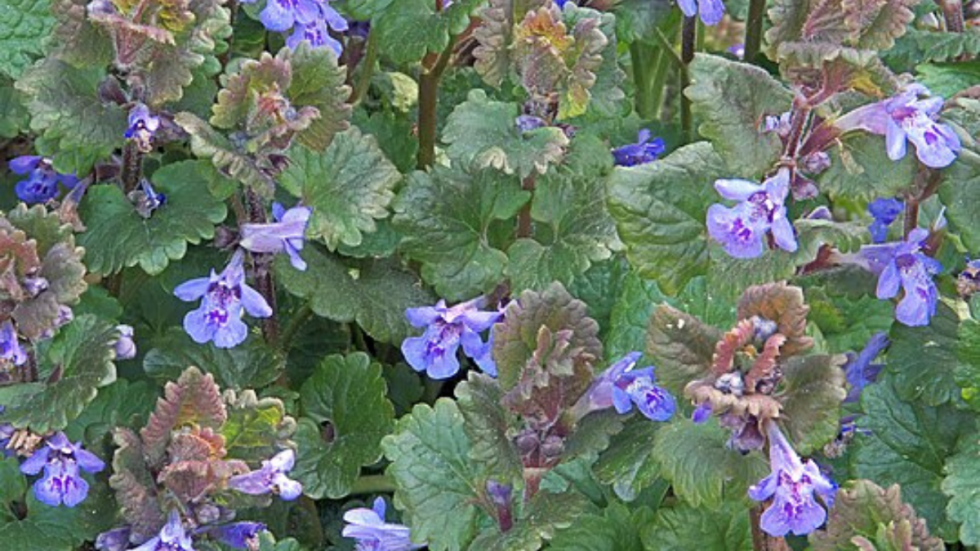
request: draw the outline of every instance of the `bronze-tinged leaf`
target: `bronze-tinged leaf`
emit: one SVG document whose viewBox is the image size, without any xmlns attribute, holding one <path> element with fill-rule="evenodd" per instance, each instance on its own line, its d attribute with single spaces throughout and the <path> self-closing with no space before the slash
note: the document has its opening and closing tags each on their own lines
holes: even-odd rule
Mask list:
<svg viewBox="0 0 980 551">
<path fill-rule="evenodd" d="M 265 122 L 274 115 L 282 116 L 284 110 L 290 106 L 284 95 L 289 88 L 292 78 L 292 69 L 286 48 L 274 57 L 269 52 L 263 52 L 259 60 L 249 60 L 242 63 L 238 71 L 227 78 L 223 89 L 218 93 L 217 102 L 212 108 L 213 114 L 209 122 L 215 127 L 228 130 L 257 128 L 260 121 Z M 284 103 L 273 104 L 271 98 L 277 94 Z"/>
<path fill-rule="evenodd" d="M 745 377 L 745 386 L 748 392 L 754 392 L 758 391 L 758 384 L 768 379 L 772 379 L 776 373 L 777 363 L 782 345 L 786 342 L 786 338 L 782 334 L 776 333 L 767 340 L 761 353 L 756 357 L 750 370 Z"/>
<path fill-rule="evenodd" d="M 475 68 L 487 83 L 493 86 L 499 86 L 512 70 L 509 50 L 514 40 L 515 25 L 524 20 L 527 13 L 548 5 L 550 0 L 490 0 L 488 4 L 480 13 L 480 24 L 472 33 L 478 45 L 474 50 Z"/>
<path fill-rule="evenodd" d="M 737 314 L 738 319 L 746 319 L 757 316 L 777 323 L 779 333 L 786 337 L 786 341 L 781 350 L 782 356 L 791 356 L 804 351 L 812 346 L 814 340 L 806 335 L 806 317 L 810 309 L 805 303 L 804 295 L 801 288 L 787 285 L 785 281 L 749 287 L 739 300 Z"/>
<path fill-rule="evenodd" d="M 122 516 L 132 527 L 134 538 L 141 541 L 156 535 L 165 522 L 165 516 L 160 507 L 156 490 L 156 483 L 145 463 L 141 441 L 133 431 L 125 428 L 117 428 L 114 434 L 114 441 L 117 447 L 112 462 L 113 473 L 109 479 L 109 485 L 115 490 L 116 498 Z"/>
<path fill-rule="evenodd" d="M 712 367 L 716 344 L 722 339 L 723 333 L 719 330 L 703 323 L 699 320 L 666 304 L 662 304 L 657 307 L 649 321 L 646 340 L 646 353 L 654 362 L 657 368 L 657 375 L 662 384 L 675 394 L 681 394 L 688 383 L 709 376 L 712 372 Z"/>
<path fill-rule="evenodd" d="M 716 389 L 710 381 L 693 381 L 684 390 L 684 395 L 696 404 L 711 404 L 712 414 L 719 415 L 730 413 L 739 417 L 752 416 L 758 419 L 758 424 L 763 426 L 766 420 L 779 418 L 782 410 L 781 403 L 774 398 L 763 394 L 749 394 L 741 396 Z"/>
<path fill-rule="evenodd" d="M 164 397 L 158 400 L 155 411 L 151 414 L 147 424 L 141 431 L 145 455 L 150 465 L 156 467 L 161 465 L 174 430 L 186 426 L 219 430 L 227 418 L 227 413 L 218 388 L 211 374 L 204 374 L 195 367 L 188 367 L 176 382 L 167 383 L 164 390 Z"/>
<path fill-rule="evenodd" d="M 716 344 L 712 362 L 713 371 L 716 377 L 723 375 L 732 371 L 735 366 L 734 362 L 737 353 L 754 341 L 754 323 L 746 318 L 738 321 L 735 327 L 727 332 L 723 336 Z"/>
</svg>

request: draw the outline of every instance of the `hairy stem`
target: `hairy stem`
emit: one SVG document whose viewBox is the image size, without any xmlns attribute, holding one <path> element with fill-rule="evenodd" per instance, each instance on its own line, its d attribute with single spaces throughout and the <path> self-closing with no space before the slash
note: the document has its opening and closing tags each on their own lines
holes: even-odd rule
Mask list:
<svg viewBox="0 0 980 551">
<path fill-rule="evenodd" d="M 763 23 L 766 0 L 750 0 L 748 15 L 746 23 L 746 31 L 744 43 L 744 56 L 743 58 L 746 62 L 753 63 L 760 52 L 763 27 Z"/>
<path fill-rule="evenodd" d="M 533 232 L 533 224 L 531 216 L 531 205 L 533 201 L 533 194 L 535 187 L 535 174 L 532 173 L 522 180 L 522 189 L 531 193 L 532 197 L 522 208 L 518 215 L 516 238 L 528 238 L 532 236 Z"/>
<path fill-rule="evenodd" d="M 396 488 L 393 480 L 384 475 L 379 474 L 377 475 L 364 475 L 355 480 L 351 488 L 351 494 L 366 494 L 389 493 L 395 492 Z"/>
<path fill-rule="evenodd" d="M 377 57 L 377 33 L 371 30 L 368 35 L 365 55 L 359 64 L 361 65 L 357 80 L 348 102 L 355 107 L 362 101 L 370 87 L 371 80 L 373 75 Z"/>
<path fill-rule="evenodd" d="M 947 32 L 962 33 L 965 29 L 964 13 L 962 0 L 936 0 L 943 13 Z"/>
<path fill-rule="evenodd" d="M 417 169 L 424 170 L 431 167 L 435 160 L 435 148 L 437 125 L 437 106 L 439 81 L 451 58 L 455 44 L 455 37 L 453 37 L 432 68 L 427 71 L 423 68 L 419 80 L 419 107 L 418 130 L 419 148 L 417 160 Z"/>
<path fill-rule="evenodd" d="M 695 17 L 685 17 L 682 28 L 681 57 L 683 64 L 680 80 L 681 88 L 680 92 L 681 100 L 681 125 L 684 132 L 690 140 L 692 137 L 692 118 L 690 101 L 683 92 L 690 85 L 690 77 L 688 67 L 693 60 L 696 47 L 697 21 Z"/>
<path fill-rule="evenodd" d="M 142 177 L 142 163 L 143 155 L 138 148 L 134 141 L 128 141 L 123 149 L 123 155 L 121 171 L 121 177 L 124 193 L 128 193 L 136 189 Z"/>
<path fill-rule="evenodd" d="M 272 315 L 262 320 L 262 333 L 267 343 L 272 344 L 277 343 L 279 335 L 278 307 L 276 297 L 274 278 L 271 269 L 271 263 L 273 258 L 272 254 L 253 253 L 255 282 L 257 291 L 262 295 L 272 310 Z M 246 195 L 249 223 L 265 224 L 267 219 L 264 205 L 253 189 L 247 187 Z"/>
<path fill-rule="evenodd" d="M 760 520 L 763 510 L 763 506 L 758 506 L 750 509 L 749 513 L 753 545 L 754 551 L 792 551 L 786 542 L 784 538 L 778 538 L 772 537 L 762 531 L 760 524 Z"/>
</svg>

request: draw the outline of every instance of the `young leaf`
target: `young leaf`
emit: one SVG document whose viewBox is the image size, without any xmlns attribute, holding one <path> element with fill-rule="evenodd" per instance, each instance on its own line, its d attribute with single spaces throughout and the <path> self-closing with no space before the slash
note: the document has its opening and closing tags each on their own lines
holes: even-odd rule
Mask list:
<svg viewBox="0 0 980 551">
<path fill-rule="evenodd" d="M 758 127 L 766 115 L 778 116 L 790 109 L 793 94 L 764 70 L 753 65 L 731 61 L 721 57 L 699 54 L 690 66 L 692 85 L 685 90 L 685 95 L 690 99 L 693 113 L 700 118 L 699 134 L 712 142 L 715 150 L 733 174 L 743 178 L 757 178 L 769 171 L 782 155 L 782 143 L 777 133 L 762 133 Z"/>
<path fill-rule="evenodd" d="M 79 244 L 86 249 L 86 264 L 92 272 L 108 275 L 136 265 L 151 275 L 159 274 L 174 260 L 180 260 L 186 252 L 188 243 L 197 244 L 214 236 L 214 227 L 225 219 L 227 212 L 224 204 L 208 193 L 207 187 L 214 177 L 214 169 L 205 161 L 184 161 L 164 166 L 153 173 L 152 179 L 155 190 L 166 195 L 166 202 L 152 212 L 149 218 L 144 218 L 117 185 L 95 185 L 88 190 L 80 208 L 80 214 L 87 230 L 79 236 Z"/>
<path fill-rule="evenodd" d="M 536 551 L 542 548 L 544 541 L 553 539 L 557 531 L 571 527 L 587 514 L 593 513 L 591 504 L 582 494 L 572 491 L 561 493 L 554 493 L 545 491 L 536 494 L 522 512 L 522 517 L 509 532 L 503 533 L 496 527 L 487 528 L 471 545 L 470 549 L 479 549 L 483 551 Z"/>
<path fill-rule="evenodd" d="M 288 439 L 296 429 L 296 421 L 287 415 L 282 400 L 272 397 L 258 398 L 252 389 L 236 392 L 232 390 L 226 390 L 223 397 L 227 405 L 227 420 L 222 426 L 221 435 L 224 439 L 228 458 L 242 460 L 255 465 L 272 457 L 291 443 Z"/>
<path fill-rule="evenodd" d="M 664 386 L 676 394 L 682 394 L 685 386 L 691 381 L 705 377 L 710 371 L 716 343 L 722 338 L 723 332 L 711 326 L 706 325 L 699 320 L 666 304 L 663 304 L 656 308 L 649 322 L 646 344 L 646 353 L 658 368 L 657 375 Z"/>
<path fill-rule="evenodd" d="M 522 191 L 516 178 L 508 177 L 487 168 L 473 175 L 436 166 L 431 173 L 415 172 L 407 177 L 405 186 L 394 204 L 394 224 L 405 236 L 401 246 L 406 255 L 421 262 L 423 278 L 434 286 L 439 295 L 451 301 L 468 299 L 477 294 L 488 291 L 501 280 L 508 258 L 490 236 L 491 225 L 496 221 L 512 219 L 529 197 L 528 192 Z"/>
<path fill-rule="evenodd" d="M 419 61 L 428 53 L 438 53 L 446 49 L 452 36 L 462 33 L 469 26 L 470 15 L 482 0 L 464 0 L 439 5 L 443 10 L 437 11 L 435 3 L 427 0 L 401 0 L 397 9 L 380 9 L 372 27 L 377 31 L 380 51 L 397 64 L 406 64 Z"/>
<path fill-rule="evenodd" d="M 297 138 L 300 144 L 318 151 L 324 151 L 332 142 L 334 137 L 348 128 L 351 114 L 351 106 L 346 102 L 351 90 L 345 83 L 347 74 L 345 67 L 339 66 L 338 59 L 331 48 L 314 48 L 305 40 L 296 49 L 291 51 L 292 78 L 287 93 L 294 105 L 312 106 L 319 110 L 320 116 L 304 131 Z M 285 49 L 283 53 L 291 50 Z"/>
<path fill-rule="evenodd" d="M 705 221 L 708 206 L 719 199 L 712 185 L 714 180 L 727 174 L 720 157 L 708 142 L 699 142 L 681 148 L 655 163 L 650 163 L 626 169 L 617 168 L 608 180 L 608 208 L 617 225 L 620 237 L 627 247 L 627 256 L 640 276 L 656 279 L 663 291 L 672 294 L 678 293 L 690 279 L 707 271 L 708 257 Z"/>
<path fill-rule="evenodd" d="M 393 427 L 394 409 L 386 397 L 387 388 L 381 366 L 364 353 L 358 352 L 346 356 L 332 355 L 325 358 L 311 377 L 306 380 L 301 389 L 301 406 L 304 416 L 300 421 L 296 437 L 299 446 L 295 476 L 304 485 L 304 493 L 315 499 L 326 497 L 337 499 L 348 494 L 362 467 L 377 462 L 382 456 L 380 444 L 382 438 L 390 433 Z"/>
<path fill-rule="evenodd" d="M 433 407 L 424 404 L 416 405 L 411 414 L 399 420 L 394 434 L 384 437 L 382 446 L 388 459 L 392 462 L 387 470 L 396 482 L 395 504 L 403 511 L 405 523 L 413 527 L 412 534 L 415 541 L 427 541 L 430 551 L 463 551 L 475 536 L 480 514 L 475 502 L 482 496 L 481 471 L 470 457 L 470 443 L 463 428 L 464 420 L 455 402 L 441 397 Z"/>
<path fill-rule="evenodd" d="M 278 279 L 286 290 L 297 297 L 308 300 L 313 311 L 318 315 L 339 322 L 356 321 L 372 338 L 385 342 L 399 343 L 414 332 L 405 316 L 405 308 L 435 303 L 435 299 L 429 291 L 423 287 L 415 274 L 405 269 L 396 261 L 388 259 L 344 260 L 316 247 L 307 246 L 301 254 L 310 266 L 306 271 L 301 272 L 292 267 L 284 255 L 276 259 L 275 268 Z"/>
<path fill-rule="evenodd" d="M 456 387 L 457 404 L 465 420 L 464 429 L 472 444 L 470 455 L 473 461 L 484 466 L 493 479 L 500 483 L 506 483 L 521 479 L 523 466 L 508 431 L 517 424 L 516 416 L 502 405 L 504 394 L 496 380 L 484 374 L 470 371 L 467 380 Z"/>
<path fill-rule="evenodd" d="M 323 154 L 301 147 L 294 147 L 290 152 L 291 165 L 279 176 L 282 186 L 298 197 L 313 210 L 307 233 L 325 241 L 330 250 L 335 250 L 340 244 L 355 247 L 362 243 L 363 234 L 377 231 L 376 219 L 388 217 L 388 206 L 394 198 L 394 186 L 402 179 L 397 170 L 385 157 L 372 136 L 363 135 L 356 127 L 337 136 Z"/>
<path fill-rule="evenodd" d="M 847 394 L 845 376 L 841 367 L 845 361 L 844 355 L 811 355 L 807 356 L 793 356 L 786 361 L 784 367 L 783 389 L 778 396 L 784 407 L 779 417 L 784 421 L 789 436 L 794 443 L 797 453 L 809 455 L 835 438 L 840 430 L 840 406 Z"/>
</svg>

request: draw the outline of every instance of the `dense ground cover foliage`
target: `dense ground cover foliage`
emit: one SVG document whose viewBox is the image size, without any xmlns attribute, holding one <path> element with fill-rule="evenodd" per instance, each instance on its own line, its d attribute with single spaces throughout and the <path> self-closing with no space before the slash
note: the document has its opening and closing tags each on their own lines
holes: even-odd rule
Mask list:
<svg viewBox="0 0 980 551">
<path fill-rule="evenodd" d="M 974 548 L 980 539 L 980 1 L 944 0 L 0 0 L 0 459 L 0 549 L 7 551 L 321 551 L 656 551 L 896 551 Z"/>
</svg>

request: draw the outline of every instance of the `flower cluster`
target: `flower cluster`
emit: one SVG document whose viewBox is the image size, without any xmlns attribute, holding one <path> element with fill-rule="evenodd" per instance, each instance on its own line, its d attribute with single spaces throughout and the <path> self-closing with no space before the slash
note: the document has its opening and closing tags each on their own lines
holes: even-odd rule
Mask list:
<svg viewBox="0 0 980 551">
<path fill-rule="evenodd" d="M 15 158 L 9 161 L 9 169 L 16 174 L 28 176 L 27 178 L 18 182 L 15 187 L 15 191 L 19 199 L 29 204 L 43 203 L 55 198 L 59 191 L 59 183 L 66 188 L 71 189 L 79 182 L 75 174 L 61 174 L 53 168 L 51 160 L 38 156 L 29 155 Z"/>
<path fill-rule="evenodd" d="M 83 501 L 88 495 L 89 485 L 81 475 L 81 471 L 92 473 L 101 472 L 105 467 L 105 463 L 89 451 L 83 449 L 80 442 L 72 444 L 63 432 L 59 432 L 47 438 L 44 442 L 20 467 L 22 472 L 29 475 L 37 475 L 43 470 L 44 474 L 33 486 L 35 496 L 41 502 L 54 507 L 63 504 L 68 507 L 74 507 Z"/>
<path fill-rule="evenodd" d="M 386 504 L 383 498 L 379 497 L 374 500 L 372 508 L 357 508 L 347 511 L 342 518 L 347 523 L 341 532 L 344 537 L 355 539 L 357 543 L 356 551 L 409 551 L 425 547 L 411 541 L 409 528 L 403 525 L 386 522 Z"/>
<path fill-rule="evenodd" d="M 406 312 L 407 319 L 413 326 L 426 329 L 422 336 L 405 339 L 400 348 L 408 363 L 417 371 L 425 371 L 430 378 L 444 379 L 454 376 L 460 368 L 457 352 L 461 345 L 464 352 L 471 359 L 486 373 L 496 376 L 496 367 L 491 356 L 492 336 L 485 343 L 480 335 L 502 319 L 503 313 L 481 310 L 487 302 L 483 296 L 449 307 L 443 299 L 432 307 L 409 308 Z"/>
<path fill-rule="evenodd" d="M 641 355 L 639 352 L 631 352 L 603 372 L 592 385 L 587 395 L 590 412 L 614 407 L 618 413 L 623 414 L 630 412 L 634 406 L 645 416 L 654 421 L 666 421 L 672 417 L 676 409 L 676 401 L 672 395 L 654 382 L 654 367 L 650 366 L 642 369 L 634 369 Z"/>
<path fill-rule="evenodd" d="M 339 33 L 348 30 L 348 22 L 330 5 L 329 0 L 269 0 L 259 16 L 260 20 L 266 29 L 277 32 L 293 31 L 286 41 L 288 46 L 295 49 L 302 42 L 307 42 L 314 48 L 329 47 L 339 56 L 343 50 L 343 45 L 329 34 L 329 29 Z M 254 3 L 256 0 L 243 0 L 243 3 Z"/>
<path fill-rule="evenodd" d="M 757 257 L 763 254 L 765 238 L 770 232 L 777 247 L 790 252 L 796 251 L 798 246 L 793 227 L 788 217 L 784 203 L 790 189 L 790 172 L 784 168 L 760 185 L 744 180 L 731 179 L 716 180 L 715 188 L 723 198 L 740 203 L 732 208 L 715 203 L 707 210 L 707 225 L 710 236 L 723 245 L 726 252 L 733 257 L 744 259 Z"/>
</svg>

